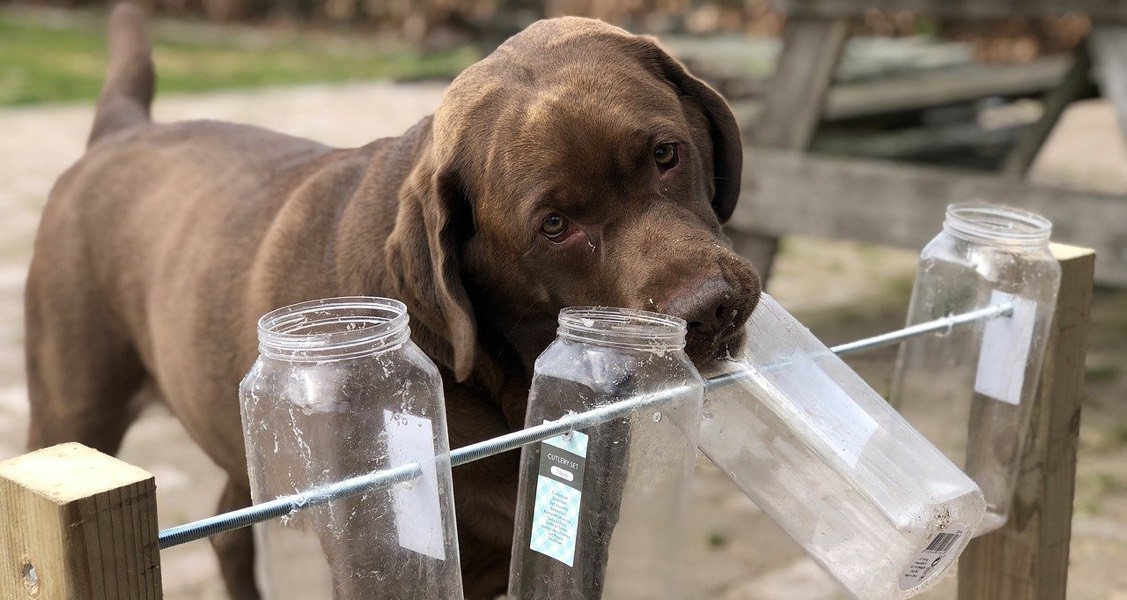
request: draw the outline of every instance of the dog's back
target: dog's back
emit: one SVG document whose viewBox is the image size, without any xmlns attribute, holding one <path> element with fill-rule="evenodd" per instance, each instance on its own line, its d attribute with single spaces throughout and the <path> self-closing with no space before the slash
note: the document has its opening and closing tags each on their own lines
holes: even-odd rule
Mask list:
<svg viewBox="0 0 1127 600">
<path fill-rule="evenodd" d="M 363 184 L 372 160 L 404 141 L 382 140 L 359 149 L 337 150 L 318 143 L 244 125 L 209 121 L 157 124 L 148 118 L 154 76 L 139 11 L 131 5 L 118 5 L 110 19 L 111 59 L 85 155 L 56 181 L 42 216 L 26 289 L 26 338 L 31 414 L 29 445 L 36 448 L 74 439 L 113 454 L 137 411 L 133 398 L 146 383 L 167 401 L 202 447 L 229 473 L 246 476 L 239 427 L 213 428 L 216 415 L 238 424 L 237 382 L 254 358 L 256 315 L 293 299 L 331 295 L 336 289 L 331 240 L 347 199 Z M 390 182 L 404 174 L 386 172 Z"/>
</svg>

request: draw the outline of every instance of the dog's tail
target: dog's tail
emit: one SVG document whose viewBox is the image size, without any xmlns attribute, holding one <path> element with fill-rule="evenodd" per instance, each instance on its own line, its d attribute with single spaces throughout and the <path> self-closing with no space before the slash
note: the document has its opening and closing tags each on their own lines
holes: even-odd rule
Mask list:
<svg viewBox="0 0 1127 600">
<path fill-rule="evenodd" d="M 155 87 L 155 73 L 152 61 L 150 44 L 144 28 L 144 15 L 138 7 L 129 3 L 121 3 L 114 8 L 110 16 L 108 28 L 109 46 L 109 64 L 107 76 L 98 103 L 94 122 L 87 146 L 93 146 L 99 139 L 108 134 L 151 122 L 150 109 Z"/>
</svg>

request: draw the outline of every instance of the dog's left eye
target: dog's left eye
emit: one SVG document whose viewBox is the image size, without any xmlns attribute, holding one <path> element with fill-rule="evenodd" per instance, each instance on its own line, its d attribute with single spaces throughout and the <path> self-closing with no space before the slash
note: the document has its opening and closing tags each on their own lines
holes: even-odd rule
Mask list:
<svg viewBox="0 0 1127 600">
<path fill-rule="evenodd" d="M 657 145 L 654 150 L 654 156 L 655 162 L 660 170 L 664 171 L 675 167 L 678 163 L 677 144 L 666 142 Z"/>
<path fill-rule="evenodd" d="M 570 234 L 571 228 L 567 219 L 561 215 L 553 213 L 543 219 L 541 226 L 541 233 L 554 242 L 559 242 L 567 238 Z"/>
</svg>

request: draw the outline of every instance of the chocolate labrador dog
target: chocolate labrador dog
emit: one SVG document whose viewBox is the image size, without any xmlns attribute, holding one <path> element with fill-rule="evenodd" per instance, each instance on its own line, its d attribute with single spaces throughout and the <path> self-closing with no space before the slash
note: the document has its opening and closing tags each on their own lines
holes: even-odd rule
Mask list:
<svg viewBox="0 0 1127 600">
<path fill-rule="evenodd" d="M 607 305 L 666 312 L 689 322 L 687 352 L 701 367 L 742 340 L 742 325 L 757 302 L 760 285 L 752 265 L 733 252 L 721 231 L 739 196 L 742 153 L 737 124 L 725 101 L 651 41 L 592 19 L 564 18 L 539 21 L 454 79 L 436 112 L 397 138 L 381 139 L 359 148 L 340 149 L 248 126 L 210 121 L 157 124 L 149 116 L 155 77 L 139 10 L 124 4 L 110 18 L 110 66 L 85 155 L 58 179 L 43 214 L 26 290 L 27 361 L 31 404 L 30 444 L 33 449 L 73 439 L 114 454 L 148 390 L 165 401 L 195 440 L 230 476 L 218 509 L 231 510 L 250 503 L 236 387 L 257 356 L 256 321 L 266 311 L 298 301 L 351 294 L 398 297 L 409 307 L 413 339 L 440 366 L 445 387 L 451 446 L 459 447 L 522 427 L 534 359 L 554 338 L 558 309 L 574 305 Z M 476 599 L 504 592 L 508 570 L 519 456 L 514 452 L 455 469 L 455 497 L 466 595 Z M 249 529 L 214 538 L 228 591 L 237 599 L 258 597 L 251 572 L 253 546 Z"/>
</svg>

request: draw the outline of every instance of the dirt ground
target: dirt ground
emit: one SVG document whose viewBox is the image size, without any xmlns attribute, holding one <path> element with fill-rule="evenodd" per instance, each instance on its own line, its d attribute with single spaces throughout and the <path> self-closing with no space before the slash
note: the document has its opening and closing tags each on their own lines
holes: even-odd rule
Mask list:
<svg viewBox="0 0 1127 600">
<path fill-rule="evenodd" d="M 1076 600 L 1127 599 L 1127 461 L 1127 291 L 1097 291 L 1088 361 L 1088 395 L 1083 417 L 1068 596 Z M 25 444 L 27 412 L 22 352 L 22 291 L 38 216 L 53 179 L 80 155 L 93 110 L 88 104 L 0 110 L 0 348 L 0 459 L 21 453 Z M 688 571 L 698 598 L 765 600 L 826 600 L 845 597 L 838 587 L 716 469 L 702 463 L 695 483 Z M 768 290 L 829 345 L 897 328 L 902 324 L 917 253 L 848 242 L 788 238 Z M 206 117 L 254 123 L 340 145 L 361 144 L 380 136 L 397 134 L 437 105 L 442 91 L 440 84 L 400 85 L 373 83 L 157 99 L 154 116 L 161 120 Z M 157 405 L 148 410 L 126 439 L 122 457 L 155 473 L 158 489 L 161 528 L 210 515 L 222 480 L 218 471 L 191 442 L 167 411 Z M 1034 168 L 1034 179 L 1062 184 L 1079 183 L 1115 192 L 1127 192 L 1127 156 L 1108 105 L 1093 101 L 1071 110 Z M 215 563 L 207 543 L 194 543 L 162 552 L 164 591 L 169 600 L 223 598 Z M 849 361 L 878 391 L 887 388 L 894 349 L 884 349 Z M 954 578 L 950 578 L 927 598 L 953 598 Z"/>
</svg>

